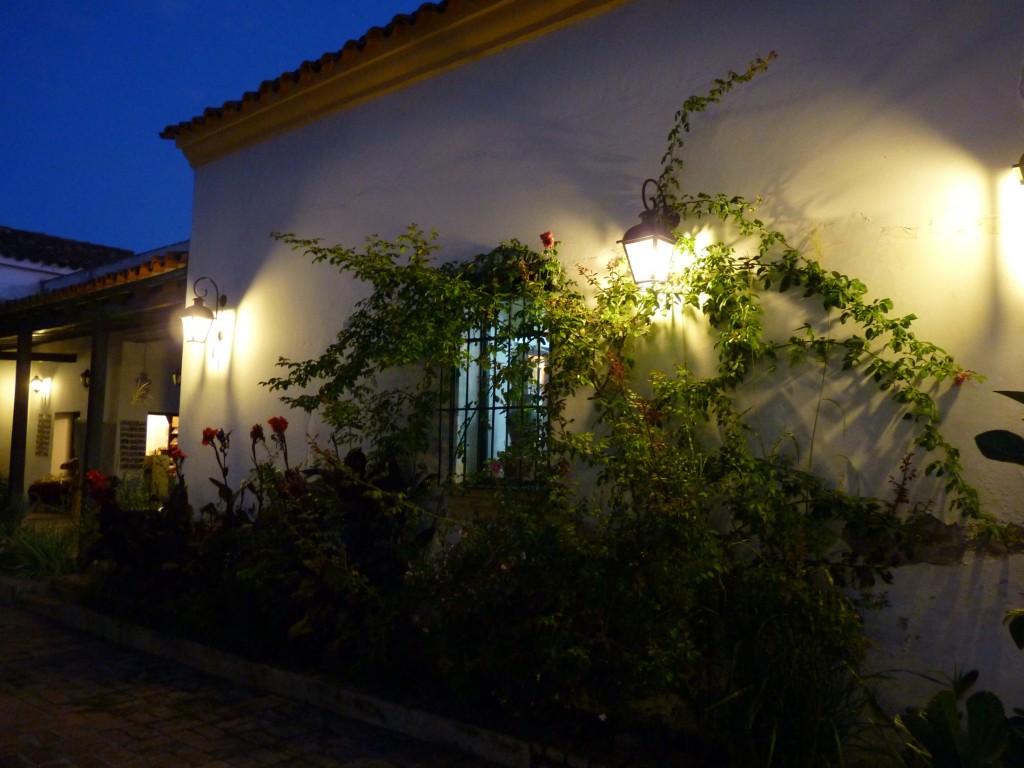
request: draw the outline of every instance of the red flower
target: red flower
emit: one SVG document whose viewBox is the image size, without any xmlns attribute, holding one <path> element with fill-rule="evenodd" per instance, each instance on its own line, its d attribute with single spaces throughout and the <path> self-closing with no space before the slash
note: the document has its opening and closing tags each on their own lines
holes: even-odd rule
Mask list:
<svg viewBox="0 0 1024 768">
<path fill-rule="evenodd" d="M 204 446 L 212 444 L 213 440 L 217 437 L 218 430 L 211 427 L 208 427 L 203 429 L 202 443 Z"/>
<path fill-rule="evenodd" d="M 264 431 L 261 424 L 258 423 L 253 425 L 250 431 L 250 437 L 253 443 L 265 441 Z"/>
<path fill-rule="evenodd" d="M 628 371 L 625 365 L 615 352 L 610 351 L 606 353 L 610 363 L 609 370 L 609 377 L 617 383 L 621 384 L 627 377 Z"/>
<path fill-rule="evenodd" d="M 268 419 L 268 423 L 275 435 L 283 435 L 288 426 L 288 421 L 283 417 L 272 417 Z"/>
<path fill-rule="evenodd" d="M 85 478 L 91 492 L 94 492 L 107 489 L 108 485 L 107 480 L 104 475 L 97 470 L 93 469 L 87 472 Z"/>
<path fill-rule="evenodd" d="M 543 244 L 544 249 L 550 249 L 554 247 L 555 241 L 552 231 L 546 231 L 540 235 L 542 246 Z"/>
<path fill-rule="evenodd" d="M 187 454 L 180 450 L 176 445 L 168 450 L 168 454 L 171 459 L 177 462 L 182 461 L 187 458 Z"/>
<path fill-rule="evenodd" d="M 975 373 L 973 370 L 965 369 L 966 370 L 961 370 L 954 376 L 953 381 L 954 386 L 960 386 L 967 380 Z"/>
</svg>

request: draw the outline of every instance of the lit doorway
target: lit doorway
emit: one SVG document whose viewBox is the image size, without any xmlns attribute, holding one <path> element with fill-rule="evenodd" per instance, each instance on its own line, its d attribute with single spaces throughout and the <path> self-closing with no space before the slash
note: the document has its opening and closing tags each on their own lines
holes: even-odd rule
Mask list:
<svg viewBox="0 0 1024 768">
<path fill-rule="evenodd" d="M 75 437 L 76 427 L 79 416 L 79 412 L 54 413 L 52 430 L 50 476 L 59 477 L 68 473 L 67 467 L 72 460 L 76 458 L 75 443 Z"/>
<path fill-rule="evenodd" d="M 178 415 L 170 413 L 151 413 L 147 415 L 146 436 L 146 455 L 153 455 L 159 453 L 166 453 L 169 448 L 177 447 L 178 439 Z"/>
</svg>

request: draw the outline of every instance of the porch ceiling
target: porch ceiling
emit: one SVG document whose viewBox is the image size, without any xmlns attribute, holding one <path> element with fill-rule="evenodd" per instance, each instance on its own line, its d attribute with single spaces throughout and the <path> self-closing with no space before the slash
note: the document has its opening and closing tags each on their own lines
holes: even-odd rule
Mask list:
<svg viewBox="0 0 1024 768">
<path fill-rule="evenodd" d="M 38 294 L 0 304 L 0 351 L 16 350 L 18 333 L 31 329 L 34 344 L 90 335 L 94 328 L 129 331 L 133 340 L 166 338 L 168 325 L 175 314 L 183 308 L 187 282 L 188 253 L 170 253 L 133 267 L 98 277 L 48 293 Z"/>
</svg>

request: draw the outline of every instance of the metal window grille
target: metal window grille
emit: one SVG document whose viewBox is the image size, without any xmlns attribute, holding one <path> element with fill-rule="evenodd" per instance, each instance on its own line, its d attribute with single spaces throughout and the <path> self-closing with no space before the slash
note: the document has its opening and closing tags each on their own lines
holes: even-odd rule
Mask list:
<svg viewBox="0 0 1024 768">
<path fill-rule="evenodd" d="M 463 343 L 468 363 L 443 380 L 439 418 L 439 465 L 456 482 L 473 482 L 479 480 L 501 480 L 513 483 L 529 483 L 535 479 L 538 466 L 544 460 L 548 426 L 545 405 L 548 347 L 540 329 L 520 323 L 518 328 L 512 327 L 518 314 L 514 309 L 501 315 L 498 328 L 478 329 L 466 336 Z"/>
</svg>

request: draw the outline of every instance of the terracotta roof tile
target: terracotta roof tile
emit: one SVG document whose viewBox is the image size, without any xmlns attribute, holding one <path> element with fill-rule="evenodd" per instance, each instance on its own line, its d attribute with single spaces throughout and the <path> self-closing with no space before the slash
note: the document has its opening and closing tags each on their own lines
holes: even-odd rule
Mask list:
<svg viewBox="0 0 1024 768">
<path fill-rule="evenodd" d="M 173 140 L 195 169 L 240 149 L 283 134 L 334 113 L 497 52 L 634 0 L 444 0 L 422 4 L 414 13 L 396 15 L 389 25 L 373 28 L 357 40 L 349 40 L 339 50 L 302 63 L 298 69 L 262 83 L 259 88 L 221 106 L 209 108 L 191 120 L 166 127 L 159 136 Z"/>
<path fill-rule="evenodd" d="M 153 257 L 145 262 L 108 273 L 64 287 L 0 303 L 0 315 L 18 312 L 22 310 L 88 296 L 108 288 L 141 281 L 168 273 L 180 270 L 183 278 L 188 265 L 188 252 L 170 252 Z"/>
<path fill-rule="evenodd" d="M 309 85 L 364 56 L 372 53 L 392 38 L 403 38 L 412 28 L 422 28 L 428 26 L 436 16 L 445 13 L 450 6 L 458 7 L 462 4 L 460 0 L 441 0 L 441 2 L 425 2 L 413 13 L 396 15 L 385 27 L 373 27 L 357 40 L 348 40 L 339 51 L 325 53 L 316 61 L 303 61 L 297 70 L 284 73 L 276 79 L 263 81 L 257 90 L 246 92 L 240 100 L 227 101 L 221 107 L 207 107 L 201 115 L 184 122 L 168 126 L 159 134 L 161 138 L 173 139 L 221 120 L 235 113 L 245 113 L 274 96 L 283 96 L 298 86 Z"/>
<path fill-rule="evenodd" d="M 40 263 L 74 269 L 87 269 L 108 264 L 132 255 L 132 251 L 43 234 L 0 226 L 0 257 L 14 260 Z"/>
</svg>

